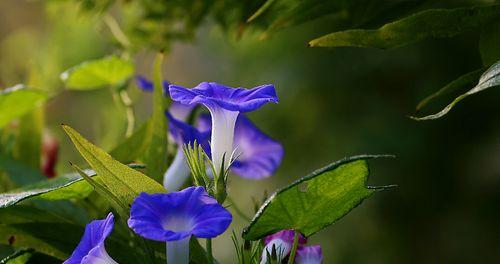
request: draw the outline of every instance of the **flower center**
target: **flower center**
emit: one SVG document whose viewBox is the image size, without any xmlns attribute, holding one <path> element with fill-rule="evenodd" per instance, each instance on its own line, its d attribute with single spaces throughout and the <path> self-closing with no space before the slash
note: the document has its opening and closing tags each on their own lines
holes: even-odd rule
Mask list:
<svg viewBox="0 0 500 264">
<path fill-rule="evenodd" d="M 186 216 L 181 215 L 179 216 L 173 216 L 167 219 L 163 224 L 163 228 L 167 230 L 170 230 L 176 232 L 182 232 L 189 231 L 193 228 L 192 219 Z"/>
</svg>

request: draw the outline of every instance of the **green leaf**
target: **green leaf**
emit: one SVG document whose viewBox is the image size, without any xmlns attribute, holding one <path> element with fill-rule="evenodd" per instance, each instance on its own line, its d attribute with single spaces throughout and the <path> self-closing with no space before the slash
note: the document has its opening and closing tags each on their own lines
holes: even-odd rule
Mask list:
<svg viewBox="0 0 500 264">
<path fill-rule="evenodd" d="M 0 91 L 0 113 L 2 113 L 0 116 L 0 128 L 3 127 L 15 119 L 20 117 L 41 104 L 47 97 L 46 93 L 39 90 L 28 88 L 23 85 L 16 85 L 16 86 Z"/>
<path fill-rule="evenodd" d="M 489 6 L 480 6 L 450 9 L 436 9 L 426 10 L 409 16 L 397 21 L 386 24 L 378 29 L 374 30 L 357 29 L 335 32 L 313 40 L 309 42 L 309 46 L 314 47 L 340 47 L 345 46 L 366 47 L 370 47 L 382 49 L 390 49 L 403 46 L 430 38 L 445 38 L 452 37 L 491 22 L 500 17 L 500 5 L 491 5 Z"/>
<path fill-rule="evenodd" d="M 112 194 L 108 189 L 88 175 L 82 170 L 78 167 L 76 165 L 72 164 L 72 166 L 97 192 L 108 201 L 111 206 L 125 219 L 127 218 L 128 214 L 127 212 L 128 210 L 127 206 L 120 201 L 119 198 Z"/>
<path fill-rule="evenodd" d="M 204 248 L 199 243 L 198 239 L 193 236 L 190 240 L 189 251 L 189 263 L 192 264 L 204 264 L 209 263 L 208 260 L 208 255 Z"/>
<path fill-rule="evenodd" d="M 85 182 L 81 176 L 77 173 L 69 173 L 52 179 L 40 181 L 9 192 L 0 194 L 0 209 L 2 208 L 11 206 L 28 199 L 42 199 L 51 201 L 73 199 L 82 199 L 87 197 L 93 190 L 92 186 Z M 93 170 L 84 170 L 85 173 L 91 177 L 95 178 L 95 181 L 99 181 L 99 178 Z M 143 166 L 130 164 L 129 168 L 143 168 Z"/>
<path fill-rule="evenodd" d="M 257 240 L 269 234 L 285 229 L 295 229 L 307 237 L 334 223 L 348 213 L 376 191 L 385 189 L 386 187 L 365 187 L 369 172 L 366 160 L 374 158 L 388 156 L 363 155 L 348 158 L 335 162 L 304 177 L 284 188 L 279 190 L 264 203 L 248 226 L 243 230 L 243 238 L 247 240 Z"/>
<path fill-rule="evenodd" d="M 83 225 L 74 224 L 64 218 L 53 214 L 47 211 L 28 206 L 14 206 L 6 208 L 0 208 L 0 244 L 9 245 L 18 248 L 32 248 L 41 253 L 61 259 L 67 258 L 78 242 L 84 230 Z"/>
<path fill-rule="evenodd" d="M 167 108 L 167 103 L 163 91 L 162 64 L 163 54 L 159 53 L 155 60 L 153 74 L 154 89 L 153 94 L 153 110 L 151 122 L 151 126 L 149 129 L 148 138 L 149 140 L 148 145 L 149 147 L 146 153 L 145 160 L 147 174 L 158 182 L 162 182 L 163 175 L 167 168 L 167 152 L 168 140 L 167 133 L 168 129 L 164 112 Z"/>
<path fill-rule="evenodd" d="M 149 120 L 138 128 L 131 136 L 127 138 L 110 152 L 110 155 L 117 160 L 123 163 L 128 163 L 133 162 L 144 154 L 148 146 L 148 133 L 151 133 L 151 120 Z"/>
<path fill-rule="evenodd" d="M 486 70 L 486 68 L 483 68 L 473 71 L 461 76 L 455 80 L 445 86 L 436 92 L 422 100 L 417 106 L 416 109 L 418 111 L 436 99 L 446 94 L 468 87 L 472 86 L 480 77 L 482 73 Z"/>
<path fill-rule="evenodd" d="M 44 109 L 40 107 L 29 112 L 20 118 L 19 126 L 18 130 L 18 134 L 16 138 L 15 155 L 16 160 L 18 160 L 36 170 L 40 170 L 42 131 L 43 129 L 43 123 Z"/>
<path fill-rule="evenodd" d="M 109 190 L 113 194 L 126 204 L 130 205 L 135 197 L 141 192 L 154 193 L 162 193 L 166 191 L 163 186 L 147 176 L 117 161 L 101 149 L 92 144 L 84 138 L 77 132 L 69 126 L 63 125 L 63 128 L 74 144 L 77 149 L 83 157 L 101 178 L 104 184 Z"/>
<path fill-rule="evenodd" d="M 23 264 L 28 263 L 28 262 L 31 258 L 35 250 L 31 249 L 22 249 L 15 252 L 11 255 L 1 260 L 0 259 L 0 264 Z"/>
<path fill-rule="evenodd" d="M 261 15 L 267 10 L 269 9 L 274 2 L 276 0 L 267 0 L 250 18 L 248 18 L 246 22 L 249 23 L 251 22 Z"/>
<path fill-rule="evenodd" d="M 134 72 L 134 65 L 129 61 L 125 60 L 113 55 L 100 59 L 87 61 L 73 67 L 61 74 L 61 78 L 69 89 L 78 90 L 90 90 L 108 86 L 120 85 L 131 77 Z"/>
<path fill-rule="evenodd" d="M 0 194 L 0 208 L 2 208 L 14 205 L 26 199 L 38 198 L 50 200 L 62 200 L 76 198 L 83 198 L 89 195 L 93 190 L 91 186 L 87 183 L 76 173 L 68 174 L 50 180 L 46 180 L 35 183 L 7 193 Z M 93 171 L 89 171 L 86 173 L 94 175 Z"/>
<path fill-rule="evenodd" d="M 482 60 L 484 65 L 491 65 L 500 59 L 500 20 L 485 26 L 482 31 L 480 36 L 479 47 L 480 52 Z"/>
<path fill-rule="evenodd" d="M 0 168 L 9 175 L 9 179 L 17 185 L 22 186 L 36 182 L 42 180 L 47 178 L 41 174 L 40 171 L 21 162 L 10 158 L 1 154 L 0 155 Z"/>
<path fill-rule="evenodd" d="M 486 71 L 482 74 L 477 85 L 465 93 L 461 95 L 456 98 L 449 104 L 443 109 L 439 112 L 435 114 L 429 115 L 422 117 L 410 117 L 413 119 L 418 121 L 425 120 L 431 120 L 440 118 L 447 114 L 456 104 L 465 98 L 476 93 L 492 87 L 500 85 L 500 61 L 493 65 Z"/>
</svg>

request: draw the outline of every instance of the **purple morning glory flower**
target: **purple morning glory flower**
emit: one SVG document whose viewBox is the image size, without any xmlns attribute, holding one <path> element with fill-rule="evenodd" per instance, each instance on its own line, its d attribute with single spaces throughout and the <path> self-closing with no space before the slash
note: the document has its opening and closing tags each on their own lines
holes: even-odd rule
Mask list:
<svg viewBox="0 0 500 264">
<path fill-rule="evenodd" d="M 139 75 L 140 76 L 136 76 L 136 84 L 139 88 L 143 90 L 143 91 L 152 92 L 154 88 L 154 83 L 144 77 Z M 168 86 L 171 84 L 167 81 L 163 81 L 164 94 L 168 94 Z"/>
<path fill-rule="evenodd" d="M 295 259 L 295 263 L 298 264 L 321 264 L 323 260 L 322 249 L 321 251 L 321 246 L 317 245 L 313 246 L 299 247 L 296 254 Z"/>
<path fill-rule="evenodd" d="M 245 178 L 254 179 L 260 179 L 268 177 L 274 173 L 281 163 L 284 154 L 284 150 L 281 144 L 266 135 L 251 122 L 244 114 L 240 114 L 236 121 L 234 133 L 234 140 L 233 144 L 238 155 L 235 158 L 230 169 L 234 173 Z M 201 115 L 198 119 L 197 127 L 202 131 L 211 130 L 211 122 L 208 115 Z"/>
<path fill-rule="evenodd" d="M 113 229 L 114 221 L 114 217 L 112 213 L 109 213 L 106 219 L 100 220 L 95 220 L 88 224 L 87 225 L 83 236 L 79 244 L 70 257 L 62 264 L 118 264 L 108 254 L 105 249 L 104 243 L 106 238 L 109 236 Z"/>
<path fill-rule="evenodd" d="M 182 147 L 184 144 L 191 145 L 196 141 L 198 143 L 207 151 L 209 149 L 208 144 L 208 139 L 210 136 L 210 131 L 201 132 L 196 128 L 175 118 L 170 112 L 165 112 L 170 122 L 169 127 L 169 131 L 172 138 L 178 145 L 177 152 L 172 163 L 167 170 L 164 175 L 163 185 L 167 190 L 176 191 L 180 189 L 188 177 L 189 177 L 190 171 L 185 159 Z"/>
<path fill-rule="evenodd" d="M 264 85 L 256 87 L 252 89 L 236 88 L 229 87 L 216 83 L 204 82 L 193 88 L 189 89 L 175 85 L 169 85 L 170 96 L 173 100 L 187 105 L 198 104 L 202 104 L 210 110 L 212 121 L 211 148 L 212 160 L 217 171 L 226 171 L 229 166 L 233 152 L 233 143 L 234 129 L 237 117 L 240 112 L 247 112 L 255 110 L 268 102 L 278 103 L 278 99 L 273 85 Z"/>
<path fill-rule="evenodd" d="M 291 230 L 283 230 L 271 235 L 264 238 L 264 242 L 265 246 L 263 251 L 261 260 L 261 264 L 267 263 L 267 254 L 272 252 L 273 247 L 275 247 L 278 259 L 278 263 L 285 258 L 291 251 L 293 244 L 294 237 L 295 231 Z M 301 234 L 299 234 L 299 239 L 298 241 L 300 246 L 307 244 L 307 239 Z"/>
<path fill-rule="evenodd" d="M 220 204 L 212 197 L 208 195 L 203 187 L 189 187 L 181 191 L 164 194 L 153 194 L 141 193 L 133 202 L 130 215 L 128 222 L 129 227 L 138 234 L 148 239 L 159 241 L 167 242 L 167 263 L 172 263 L 181 264 L 188 263 L 189 257 L 189 240 L 192 235 L 199 238 L 213 238 L 223 233 L 229 226 L 232 220 L 232 215 Z"/>
</svg>

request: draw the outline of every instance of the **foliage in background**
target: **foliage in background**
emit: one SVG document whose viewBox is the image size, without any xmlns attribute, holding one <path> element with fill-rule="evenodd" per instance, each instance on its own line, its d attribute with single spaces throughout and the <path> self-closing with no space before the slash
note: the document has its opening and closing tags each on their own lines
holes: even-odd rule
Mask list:
<svg viewBox="0 0 500 264">
<path fill-rule="evenodd" d="M 498 85 L 499 38 L 498 5 L 473 1 L 433 3 L 412 1 L 378 3 L 371 1 L 240 1 L 86 1 L 78 1 L 79 7 L 93 12 L 83 19 L 75 8 L 66 14 L 56 1 L 47 4 L 47 13 L 53 18 L 49 40 L 42 41 L 29 34 L 12 38 L 28 38 L 22 43 L 42 43 L 40 50 L 32 47 L 25 49 L 33 51 L 31 63 L 25 63 L 25 58 L 18 60 L 24 62 L 7 69 L 2 67 L 1 83 L 9 86 L 19 83 L 27 83 L 30 88 L 4 90 L 0 95 L 0 109 L 4 113 L 0 121 L 2 128 L 0 161 L 2 190 L 10 193 L 0 195 L 2 211 L 2 242 L 38 249 L 35 254 L 30 250 L 15 251 L 10 245 L 0 248 L 1 255 L 12 254 L 10 258 L 26 258 L 55 260 L 48 257 L 64 258 L 71 252 L 82 231 L 82 223 L 100 214 L 110 206 L 93 192 L 92 187 L 75 174 L 62 176 L 47 182 L 37 170 L 41 140 L 28 141 L 30 137 L 40 139 L 45 122 L 40 104 L 63 92 L 62 87 L 87 89 L 108 88 L 123 108 L 130 108 L 125 93 L 133 75 L 133 67 L 127 58 L 147 46 L 153 50 L 167 48 L 175 41 L 194 40 L 199 26 L 216 23 L 232 37 L 244 37 L 246 32 L 257 33 L 262 39 L 279 38 L 278 31 L 318 19 L 334 32 L 321 32 L 325 36 L 310 42 L 310 46 L 354 46 L 384 48 L 394 48 L 433 38 L 448 38 L 474 31 L 482 31 L 476 36 L 478 45 L 469 48 L 481 54 L 483 65 L 457 79 L 418 106 L 418 111 L 438 97 L 449 92 L 474 88 L 453 102 L 451 106 L 468 95 Z M 134 124 L 127 112 L 120 124 L 128 123 L 127 135 L 112 152 L 112 156 L 123 163 L 147 160 L 148 146 L 155 130 L 165 129 L 160 120 L 166 103 L 156 94 L 153 120 L 139 127 Z M 81 63 L 70 71 L 64 85 L 58 78 L 59 74 L 68 68 L 87 60 L 94 61 L 107 61 L 95 70 L 84 69 L 93 63 Z M 100 47 L 103 42 L 95 32 L 94 24 L 99 24 L 100 31 L 113 34 L 114 49 Z M 125 246 L 116 241 L 111 242 L 111 252 L 126 252 Z M 30 94 L 23 97 L 22 105 L 11 99 L 18 92 Z M 106 181 L 100 175 L 90 177 L 98 184 L 106 185 Z M 252 238 L 259 238 L 277 227 L 271 226 Z M 135 175 L 143 174 L 114 163 L 121 169 Z M 95 152 L 106 158 L 106 154 L 81 140 Z M 112 52 L 121 58 L 126 58 L 123 65 L 116 56 L 104 57 Z M 46 233 L 41 229 L 58 229 L 58 233 Z M 100 160 L 90 156 L 95 167 L 100 165 Z M 127 259 L 142 258 L 125 254 L 120 258 Z M 107 204 L 100 209 L 93 208 L 92 204 Z M 23 76 L 7 73 L 11 71 L 24 72 Z M 128 237 L 127 231 L 121 230 L 119 236 Z M 201 252 L 199 244 L 193 242 L 192 246 Z M 12 243 L 11 233 L 19 234 Z M 39 237 L 45 237 L 54 242 L 42 241 Z M 83 78 L 77 76 L 78 70 L 83 71 Z M 90 81 L 79 86 L 78 80 Z M 75 199 L 71 202 L 58 203 L 66 199 Z M 80 223 L 73 218 L 83 215 Z M 12 121 L 17 121 L 17 125 L 8 126 Z M 330 223 L 337 219 L 332 218 L 325 222 Z M 74 26 L 68 31 L 66 24 Z M 82 147 L 86 157 L 90 154 Z M 4 76 L 16 76 L 7 80 Z M 431 118 L 443 117 L 444 113 Z M 69 49 L 73 44 L 79 48 Z M 286 227 L 297 227 L 295 223 Z M 117 131 L 122 136 L 122 128 Z M 62 18 L 54 19 L 62 14 Z"/>
</svg>

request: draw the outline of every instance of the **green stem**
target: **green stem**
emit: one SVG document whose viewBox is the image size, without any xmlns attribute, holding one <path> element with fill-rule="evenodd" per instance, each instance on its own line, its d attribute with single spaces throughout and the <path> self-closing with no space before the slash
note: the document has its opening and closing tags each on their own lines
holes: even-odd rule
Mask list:
<svg viewBox="0 0 500 264">
<path fill-rule="evenodd" d="M 295 261 L 295 257 L 297 250 L 298 247 L 299 233 L 298 231 L 294 230 L 294 237 L 293 244 L 289 259 L 288 260 L 288 264 L 293 264 Z"/>
<path fill-rule="evenodd" d="M 212 250 L 212 239 L 208 238 L 210 239 L 206 239 L 206 248 L 208 256 L 208 262 L 209 264 L 213 264 L 214 260 Z"/>
</svg>

